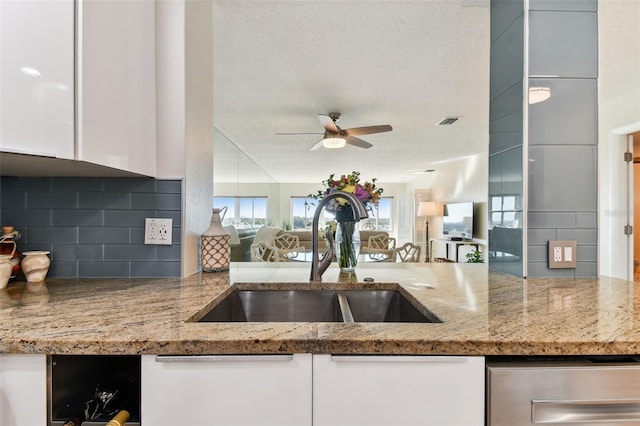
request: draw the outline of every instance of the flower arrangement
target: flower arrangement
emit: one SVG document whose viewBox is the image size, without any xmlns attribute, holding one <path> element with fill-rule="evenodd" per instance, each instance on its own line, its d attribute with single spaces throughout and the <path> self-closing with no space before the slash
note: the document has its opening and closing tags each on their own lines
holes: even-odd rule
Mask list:
<svg viewBox="0 0 640 426">
<path fill-rule="evenodd" d="M 313 197 L 320 200 L 331 193 L 337 191 L 342 191 L 354 194 L 365 206 L 369 207 L 373 204 L 377 204 L 383 192 L 383 188 L 376 187 L 376 178 L 372 178 L 371 182 L 367 181 L 361 184 L 359 171 L 353 171 L 347 175 L 341 175 L 339 179 L 335 179 L 335 174 L 331 174 L 328 179 L 322 182 L 326 189 L 318 191 Z M 339 198 L 329 202 L 325 209 L 334 213 L 340 210 L 340 207 L 349 204 L 346 200 Z"/>
<path fill-rule="evenodd" d="M 328 224 L 326 229 L 320 234 L 324 236 L 329 232 L 335 232 L 336 258 L 342 271 L 353 271 L 356 265 L 359 252 L 359 231 L 354 216 L 352 207 L 346 199 L 339 198 L 330 200 L 326 207 L 327 211 L 334 213 L 336 221 Z M 340 179 L 335 179 L 335 174 L 331 174 L 328 179 L 322 182 L 326 188 L 318 191 L 313 197 L 320 200 L 332 193 L 338 191 L 342 191 L 354 194 L 370 211 L 372 205 L 377 204 L 384 189 L 376 187 L 376 178 L 371 181 L 360 182 L 360 172 L 354 171 L 347 175 L 341 175 Z"/>
</svg>

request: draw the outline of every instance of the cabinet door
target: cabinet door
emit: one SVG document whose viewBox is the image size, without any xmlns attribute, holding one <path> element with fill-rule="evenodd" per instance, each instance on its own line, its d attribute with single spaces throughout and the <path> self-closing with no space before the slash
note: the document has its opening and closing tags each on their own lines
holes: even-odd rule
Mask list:
<svg viewBox="0 0 640 426">
<path fill-rule="evenodd" d="M 155 177 L 156 168 L 155 91 L 155 2 L 151 0 L 121 1 L 102 1 L 80 0 L 78 4 L 77 22 L 78 32 L 77 84 L 78 88 L 77 104 L 78 120 L 78 160 L 84 161 Z"/>
<path fill-rule="evenodd" d="M 0 1 L 0 108 L 0 151 L 33 154 L 70 159 L 74 157 L 74 0 L 37 1 Z"/>
<path fill-rule="evenodd" d="M 378 356 L 348 356 L 314 355 L 313 366 L 313 422 L 314 426 L 327 425 L 335 426 L 378 425 L 406 425 L 463 426 L 484 425 L 484 357 Z"/>
<path fill-rule="evenodd" d="M 290 355 L 181 356 L 142 356 L 142 388 L 141 417 L 145 426 L 201 425 L 248 426 L 288 425 L 295 426 L 311 425 L 311 354 Z"/>
<path fill-rule="evenodd" d="M 27 354 L 11 355 L 5 354 L 0 356 L 0 425 L 7 426 L 18 426 L 23 425 L 28 426 L 45 425 L 47 420 L 46 405 L 46 355 L 35 355 Z"/>
</svg>

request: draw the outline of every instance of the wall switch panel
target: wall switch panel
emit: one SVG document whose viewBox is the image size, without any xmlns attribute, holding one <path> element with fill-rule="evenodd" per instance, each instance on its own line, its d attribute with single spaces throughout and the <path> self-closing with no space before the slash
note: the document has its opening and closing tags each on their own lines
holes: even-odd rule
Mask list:
<svg viewBox="0 0 640 426">
<path fill-rule="evenodd" d="M 573 240 L 566 241 L 549 241 L 549 268 L 576 268 L 577 241 Z"/>
<path fill-rule="evenodd" d="M 145 221 L 145 239 L 144 244 L 159 245 L 172 245 L 172 219 L 146 218 Z"/>
</svg>

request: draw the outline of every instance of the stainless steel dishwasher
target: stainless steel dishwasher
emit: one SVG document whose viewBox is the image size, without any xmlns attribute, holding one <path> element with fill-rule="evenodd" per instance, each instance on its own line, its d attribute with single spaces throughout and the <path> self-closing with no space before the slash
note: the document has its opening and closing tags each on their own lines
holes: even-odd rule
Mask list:
<svg viewBox="0 0 640 426">
<path fill-rule="evenodd" d="M 640 357 L 503 357 L 489 358 L 487 362 L 487 426 L 520 426 L 544 424 L 549 425 L 593 426 L 640 425 Z"/>
</svg>

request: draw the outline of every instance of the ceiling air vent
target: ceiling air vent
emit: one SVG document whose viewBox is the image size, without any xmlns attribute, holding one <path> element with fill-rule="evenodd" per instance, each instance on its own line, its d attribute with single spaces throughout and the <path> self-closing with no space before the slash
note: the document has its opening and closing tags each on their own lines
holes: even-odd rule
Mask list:
<svg viewBox="0 0 640 426">
<path fill-rule="evenodd" d="M 438 124 L 440 126 L 452 125 L 454 123 L 459 120 L 460 117 L 456 117 L 447 117 L 440 121 Z"/>
</svg>

